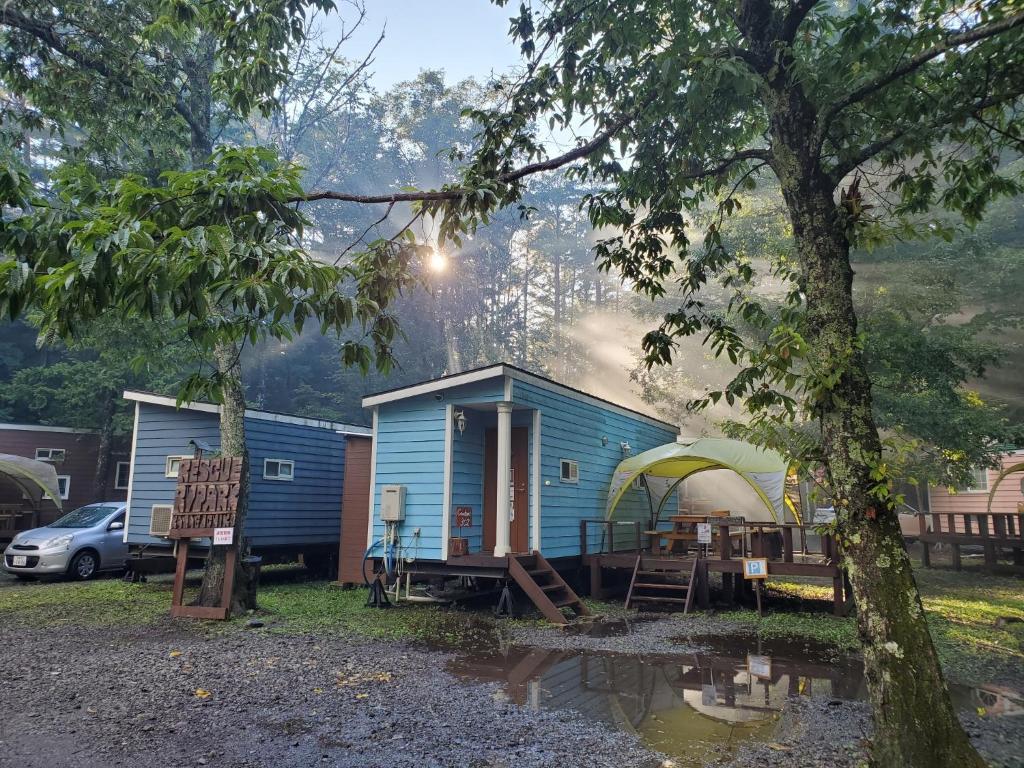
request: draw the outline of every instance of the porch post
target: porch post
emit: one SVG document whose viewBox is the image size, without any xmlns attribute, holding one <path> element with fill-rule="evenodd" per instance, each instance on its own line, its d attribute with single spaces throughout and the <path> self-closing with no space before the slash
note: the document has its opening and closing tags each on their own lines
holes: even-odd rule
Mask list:
<svg viewBox="0 0 1024 768">
<path fill-rule="evenodd" d="M 497 482 L 496 487 L 497 495 L 494 557 L 506 557 L 510 552 L 510 519 L 511 497 L 510 479 L 511 473 L 511 454 L 512 402 L 497 402 Z"/>
</svg>

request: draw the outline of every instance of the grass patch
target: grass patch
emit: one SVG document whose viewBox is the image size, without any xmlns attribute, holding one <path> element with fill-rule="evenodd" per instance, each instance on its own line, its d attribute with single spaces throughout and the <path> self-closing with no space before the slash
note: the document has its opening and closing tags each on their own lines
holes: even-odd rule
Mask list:
<svg viewBox="0 0 1024 768">
<path fill-rule="evenodd" d="M 1005 680 L 1021 681 L 1024 667 L 1024 582 L 1016 578 L 987 576 L 979 572 L 963 571 L 957 572 L 917 567 L 915 573 L 933 639 L 942 664 L 950 677 L 961 682 Z M 760 619 L 750 610 L 734 611 L 718 615 L 728 621 L 747 626 L 764 639 L 806 639 L 830 645 L 841 651 L 857 651 L 859 644 L 855 617 L 839 618 L 823 612 L 773 610 L 772 601 L 798 605 L 805 601 L 817 601 L 822 608 L 831 602 L 832 585 L 797 579 L 783 580 L 770 581 L 767 615 Z M 997 627 L 999 618 L 1012 620 Z"/>
<path fill-rule="evenodd" d="M 450 646 L 496 641 L 499 625 L 491 616 L 483 611 L 470 611 L 446 608 L 438 605 L 403 603 L 388 609 L 369 609 L 365 607 L 367 589 L 342 589 L 325 581 L 262 586 L 259 595 L 260 608 L 272 623 L 270 630 L 289 634 L 335 632 L 372 639 L 414 639 Z"/>
<path fill-rule="evenodd" d="M 760 619 L 754 611 L 746 610 L 718 614 L 721 618 L 739 625 L 746 626 L 764 640 L 783 640 L 794 641 L 807 640 L 846 653 L 855 652 L 860 648 L 855 619 L 836 617 L 819 613 L 792 613 L 770 612 Z"/>
<path fill-rule="evenodd" d="M 1014 578 L 987 576 L 979 573 L 918 569 L 916 575 L 936 649 L 943 664 L 950 676 L 965 682 L 984 680 L 1010 680 L 1021 681 L 1024 668 L 1024 581 Z M 1001 626 L 996 625 L 999 618 L 1012 620 Z"/>
<path fill-rule="evenodd" d="M 72 582 L 44 583 L 0 589 L 0 622 L 39 627 L 81 626 L 94 627 L 106 627 L 151 624 L 168 615 L 170 604 L 170 586 L 165 584 L 127 584 L 118 579 L 101 579 L 96 581 L 80 583 Z"/>
</svg>

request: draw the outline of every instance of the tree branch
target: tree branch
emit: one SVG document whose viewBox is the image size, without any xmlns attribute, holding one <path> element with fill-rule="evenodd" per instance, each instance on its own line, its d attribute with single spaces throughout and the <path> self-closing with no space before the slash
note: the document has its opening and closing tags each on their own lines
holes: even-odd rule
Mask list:
<svg viewBox="0 0 1024 768">
<path fill-rule="evenodd" d="M 54 51 L 72 60 L 80 66 L 93 71 L 106 78 L 113 78 L 113 72 L 102 58 L 96 58 L 70 46 L 67 41 L 60 36 L 52 26 L 32 18 L 5 4 L 0 10 L 0 24 L 18 30 L 35 38 Z"/>
<path fill-rule="evenodd" d="M 916 70 L 950 50 L 996 36 L 1024 25 L 1024 11 L 991 23 L 982 25 L 962 33 L 949 36 L 943 41 L 930 48 L 920 52 L 889 72 L 874 79 L 851 91 L 830 108 L 819 125 L 819 136 L 824 137 L 833 119 L 846 108 L 864 99 Z"/>
<path fill-rule="evenodd" d="M 126 79 L 113 70 L 102 56 L 91 55 L 73 46 L 50 25 L 26 15 L 5 4 L 0 9 L 0 26 L 6 26 L 30 35 L 53 51 L 71 60 L 81 67 L 93 72 L 110 81 L 122 81 Z M 190 130 L 196 131 L 198 127 L 190 110 L 179 94 L 174 101 L 174 108 L 189 126 Z"/>
<path fill-rule="evenodd" d="M 737 163 L 749 160 L 758 160 L 769 164 L 772 158 L 770 151 L 765 149 L 749 149 L 737 152 L 714 167 L 703 169 L 699 171 L 687 173 L 678 178 L 686 180 L 697 180 L 719 175 Z"/>
<path fill-rule="evenodd" d="M 403 202 L 435 202 L 461 199 L 473 190 L 461 187 L 454 187 L 448 189 L 425 191 L 404 192 L 380 195 L 369 195 L 330 191 L 314 192 L 289 198 L 288 202 L 308 202 L 328 200 L 366 204 L 383 204 Z M 510 184 L 535 174 L 556 169 L 591 155 L 634 119 L 635 113 L 620 118 L 589 141 L 570 151 L 549 159 L 528 164 L 516 169 L 499 175 L 497 181 L 502 184 Z"/>
<path fill-rule="evenodd" d="M 821 1 L 819 0 L 795 0 L 791 4 L 789 12 L 785 15 L 780 32 L 780 38 L 789 44 L 793 41 L 799 28 L 803 21 L 814 7 Z"/>
</svg>

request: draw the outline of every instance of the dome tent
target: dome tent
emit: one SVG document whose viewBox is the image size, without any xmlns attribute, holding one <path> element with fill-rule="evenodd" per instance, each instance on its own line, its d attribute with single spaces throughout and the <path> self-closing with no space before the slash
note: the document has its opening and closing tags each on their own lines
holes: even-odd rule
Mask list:
<svg viewBox="0 0 1024 768">
<path fill-rule="evenodd" d="M 778 453 L 742 441 L 724 438 L 681 438 L 677 442 L 666 444 L 627 458 L 618 465 L 612 479 L 606 509 L 606 518 L 611 519 L 622 496 L 634 480 L 643 476 L 648 491 L 652 521 L 656 524 L 665 502 L 678 485 L 691 476 L 702 471 L 724 469 L 733 471 L 750 486 L 765 505 L 765 521 L 784 522 L 787 507 L 798 522 L 800 517 L 785 496 L 785 481 L 790 463 Z"/>
<path fill-rule="evenodd" d="M 34 505 L 38 505 L 41 499 L 45 495 L 54 502 L 58 509 L 62 508 L 57 474 L 53 465 L 21 456 L 8 454 L 0 454 L 0 476 L 15 484 Z"/>
</svg>

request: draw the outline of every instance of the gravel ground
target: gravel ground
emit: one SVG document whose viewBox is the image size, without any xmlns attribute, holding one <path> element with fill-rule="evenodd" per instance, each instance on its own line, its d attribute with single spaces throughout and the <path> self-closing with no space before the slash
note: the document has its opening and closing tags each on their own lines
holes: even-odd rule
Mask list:
<svg viewBox="0 0 1024 768">
<path fill-rule="evenodd" d="M 746 633 L 750 631 L 749 625 L 698 615 L 691 615 L 684 619 L 670 616 L 637 618 L 635 615 L 629 619 L 613 618 L 605 622 L 586 623 L 567 629 L 550 626 L 532 627 L 518 627 L 512 630 L 511 637 L 515 643 L 556 650 L 581 650 L 638 655 L 677 655 L 707 648 L 706 636 L 712 634 Z M 689 637 L 699 638 L 687 643 Z"/>
<path fill-rule="evenodd" d="M 92 768 L 159 763 L 178 766 L 383 766 L 558 767 L 595 766 L 652 768 L 673 763 L 650 749 L 634 734 L 616 730 L 572 712 L 530 709 L 510 703 L 500 684 L 467 682 L 444 671 L 452 654 L 404 643 L 278 634 L 268 629 L 208 631 L 193 623 L 167 621 L 139 628 L 57 630 L 0 624 L 0 685 L 0 766 L 16 768 Z M 743 743 L 730 755 L 706 763 L 715 768 L 762 768 L 766 766 L 852 768 L 863 764 L 871 729 L 869 707 L 860 702 L 800 698 L 789 701 L 770 740 Z M 747 626 L 726 627 L 721 618 L 690 616 L 685 621 L 677 618 L 611 619 L 595 632 L 519 626 L 512 630 L 512 642 L 557 650 L 661 656 L 688 653 L 707 647 L 709 634 L 743 633 Z M 994 767 L 1024 768 L 1024 724 L 1021 717 L 981 717 L 966 708 L 961 717 L 974 742 Z M 15 584 L 0 574 L 0 588 Z"/>
<path fill-rule="evenodd" d="M 527 766 L 582 765 L 615 767 L 660 765 L 663 757 L 644 748 L 637 738 L 594 724 L 571 712 L 534 711 L 508 703 L 495 685 L 460 683 L 443 670 L 445 654 L 415 649 L 400 643 L 363 643 L 279 635 L 258 631 L 205 636 L 167 626 L 137 632 L 83 631 L 56 633 L 16 627 L 0 627 L 0 644 L 4 649 L 0 765 L 57 768 L 147 764 L 157 754 L 165 765 L 268 766 Z"/>
</svg>

